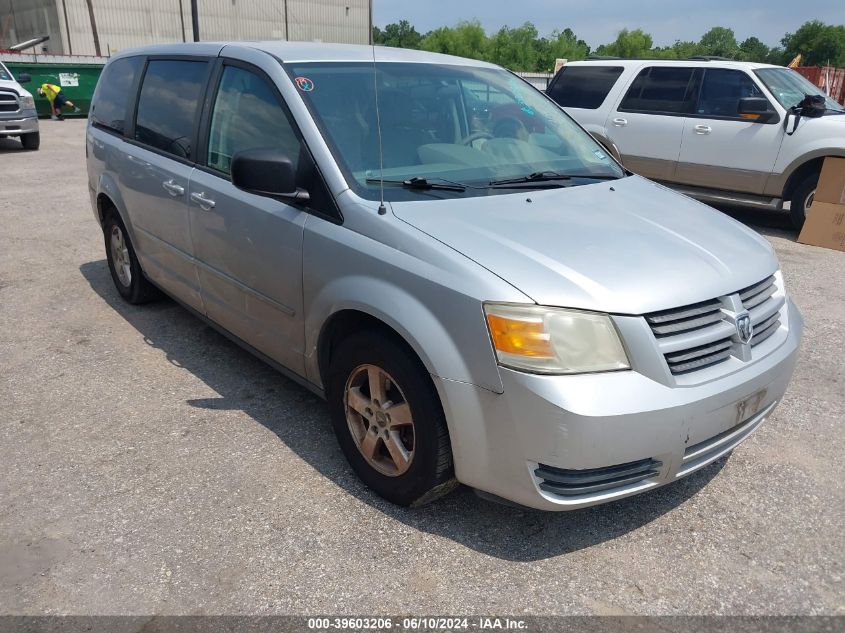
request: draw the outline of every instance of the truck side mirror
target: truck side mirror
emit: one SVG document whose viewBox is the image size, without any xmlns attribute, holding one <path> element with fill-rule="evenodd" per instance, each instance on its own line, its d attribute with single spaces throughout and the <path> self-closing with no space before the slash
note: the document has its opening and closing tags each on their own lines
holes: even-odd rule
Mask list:
<svg viewBox="0 0 845 633">
<path fill-rule="evenodd" d="M 771 121 L 778 114 L 770 109 L 770 105 L 767 99 L 763 97 L 747 97 L 739 99 L 737 113 L 744 119 L 764 123 Z"/>
</svg>

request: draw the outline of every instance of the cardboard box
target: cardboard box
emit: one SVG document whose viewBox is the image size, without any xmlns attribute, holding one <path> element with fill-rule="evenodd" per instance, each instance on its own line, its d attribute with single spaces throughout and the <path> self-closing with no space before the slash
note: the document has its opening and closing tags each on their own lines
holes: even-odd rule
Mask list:
<svg viewBox="0 0 845 633">
<path fill-rule="evenodd" d="M 818 185 L 813 201 L 819 202 L 845 205 L 845 158 L 841 158 L 828 157 L 825 158 Z"/>
<path fill-rule="evenodd" d="M 834 204 L 815 200 L 808 211 L 806 220 L 798 239 L 800 243 L 807 244 L 845 251 L 845 204 Z"/>
</svg>

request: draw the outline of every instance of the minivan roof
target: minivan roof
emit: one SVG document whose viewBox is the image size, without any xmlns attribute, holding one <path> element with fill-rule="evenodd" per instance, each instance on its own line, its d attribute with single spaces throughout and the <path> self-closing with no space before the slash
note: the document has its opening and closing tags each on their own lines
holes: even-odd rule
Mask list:
<svg viewBox="0 0 845 633">
<path fill-rule="evenodd" d="M 377 61 L 444 64 L 492 68 L 500 67 L 486 62 L 430 52 L 379 46 L 307 42 L 271 41 L 233 41 L 231 42 L 209 42 L 166 44 L 149 46 L 122 51 L 113 57 L 122 57 L 142 54 L 147 55 L 206 55 L 217 56 L 226 47 L 243 47 L 262 50 L 285 62 L 352 61 L 373 61 L 374 54 Z"/>
</svg>

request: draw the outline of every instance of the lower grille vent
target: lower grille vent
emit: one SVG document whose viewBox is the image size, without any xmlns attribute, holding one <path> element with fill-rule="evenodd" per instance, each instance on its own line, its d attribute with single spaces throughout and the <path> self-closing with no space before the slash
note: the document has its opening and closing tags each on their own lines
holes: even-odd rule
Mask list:
<svg viewBox="0 0 845 633">
<path fill-rule="evenodd" d="M 542 490 L 563 496 L 574 496 L 592 494 L 633 484 L 657 475 L 662 462 L 652 459 L 645 459 L 638 461 L 600 468 L 578 470 L 562 469 L 542 464 L 534 471 L 536 476 L 543 481 L 539 485 Z"/>
</svg>

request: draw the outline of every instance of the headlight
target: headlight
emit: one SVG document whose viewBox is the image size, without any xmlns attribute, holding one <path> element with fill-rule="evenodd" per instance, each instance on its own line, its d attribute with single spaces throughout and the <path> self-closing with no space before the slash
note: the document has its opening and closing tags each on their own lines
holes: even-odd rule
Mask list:
<svg viewBox="0 0 845 633">
<path fill-rule="evenodd" d="M 488 303 L 483 306 L 489 331 L 500 364 L 511 368 L 546 374 L 570 374 L 630 369 L 628 359 L 615 328 L 608 315 L 532 305 L 500 304 Z"/>
<path fill-rule="evenodd" d="M 32 96 L 22 96 L 19 98 L 20 104 L 22 109 L 34 109 L 35 105 L 34 100 Z"/>
</svg>

